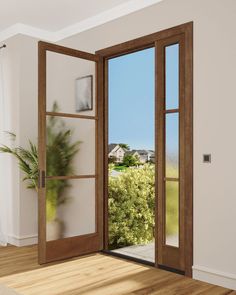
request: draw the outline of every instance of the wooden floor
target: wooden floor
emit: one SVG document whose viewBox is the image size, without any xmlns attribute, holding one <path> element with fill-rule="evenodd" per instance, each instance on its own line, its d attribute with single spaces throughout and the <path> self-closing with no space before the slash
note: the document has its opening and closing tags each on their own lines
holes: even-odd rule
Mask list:
<svg viewBox="0 0 236 295">
<path fill-rule="evenodd" d="M 0 248 L 0 283 L 12 288 L 20 294 L 31 295 L 82 295 L 87 294 L 96 295 L 139 294 L 186 295 L 206 294 L 218 295 L 225 294 L 236 295 L 236 292 L 212 285 L 187 278 L 186 277 L 150 267 L 101 254 L 94 254 L 47 266 L 39 266 L 37 263 L 37 250 L 35 246 L 18 248 L 12 247 Z"/>
</svg>

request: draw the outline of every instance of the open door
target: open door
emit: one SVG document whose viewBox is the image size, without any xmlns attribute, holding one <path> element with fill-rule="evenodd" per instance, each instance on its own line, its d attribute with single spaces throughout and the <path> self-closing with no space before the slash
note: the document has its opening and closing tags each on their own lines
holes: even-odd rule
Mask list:
<svg viewBox="0 0 236 295">
<path fill-rule="evenodd" d="M 186 163 L 185 140 L 187 127 L 187 123 L 185 117 L 185 110 L 187 110 L 187 103 L 185 97 L 185 79 L 184 75 L 185 69 L 185 61 L 184 34 L 179 34 L 156 42 L 156 64 L 158 80 L 157 81 L 157 127 L 158 163 L 158 170 L 157 187 L 158 201 L 157 205 L 158 209 L 158 247 L 157 251 L 158 265 L 172 268 L 185 272 L 185 253 L 184 249 L 185 243 L 185 211 L 185 199 L 186 197 L 184 180 L 188 178 L 185 174 Z"/>
<path fill-rule="evenodd" d="M 103 146 L 98 143 L 103 141 L 103 119 L 102 90 L 103 80 L 102 60 L 96 55 L 44 42 L 39 42 L 39 170 L 39 260 L 40 264 L 98 251 L 103 248 L 103 206 L 102 202 L 103 174 L 103 157 L 97 157 L 98 151 L 101 156 Z"/>
<path fill-rule="evenodd" d="M 97 51 L 104 60 L 104 78 L 105 100 L 104 123 L 105 127 L 104 150 L 104 173 L 105 177 L 104 186 L 104 226 L 105 230 L 104 247 L 110 254 L 122 256 L 133 260 L 151 263 L 157 267 L 192 276 L 193 252 L 193 22 L 184 24 Z M 126 172 L 130 170 L 134 176 L 144 172 L 145 165 L 139 164 L 130 168 L 131 165 L 123 162 L 123 168 L 120 167 L 122 153 L 113 143 L 119 143 L 131 145 L 131 149 L 135 146 L 134 154 L 153 151 L 151 164 L 149 168 L 155 169 L 155 173 L 150 173 L 144 178 L 136 176 L 135 181 L 126 181 Z M 117 223 L 114 217 L 118 208 L 122 210 L 121 206 L 117 206 L 117 193 L 125 196 L 129 203 L 119 216 L 127 215 L 126 220 L 136 221 L 129 223 L 129 232 L 120 230 L 124 223 L 117 227 Z M 139 66 L 133 74 L 131 69 L 146 57 L 153 50 L 156 57 L 151 59 L 155 65 L 155 73 L 150 69 L 154 67 L 147 68 L 148 63 L 146 58 L 144 66 Z M 151 82 L 155 77 L 155 121 L 150 111 L 146 113 L 154 95 L 150 90 L 152 86 Z M 145 136 L 155 127 L 155 148 L 145 146 Z M 121 114 L 124 121 L 127 108 L 131 110 L 127 117 L 125 128 L 120 132 L 122 124 L 116 116 Z M 143 127 L 146 131 L 141 140 L 132 140 L 132 134 L 141 134 Z M 143 123 L 139 128 L 134 116 L 141 109 L 139 118 L 143 118 Z M 148 76 L 149 88 L 142 92 L 143 86 Z M 147 202 L 139 201 L 145 198 L 150 201 L 144 214 L 143 209 Z M 115 72 L 111 65 L 122 60 Z M 131 136 L 125 136 L 131 127 L 135 126 Z M 123 173 L 123 182 L 114 181 L 116 176 L 122 177 Z M 148 182 L 144 186 L 148 194 L 143 192 L 143 179 Z M 111 130 L 118 133 L 117 137 L 111 136 Z M 131 84 L 135 81 L 136 86 L 130 91 Z M 121 101 L 127 93 L 126 101 L 122 105 Z M 145 237 L 141 245 L 140 238 L 141 234 Z M 132 61 L 131 56 L 139 56 L 136 60 Z M 136 204 L 142 204 L 141 211 Z M 108 170 L 109 161 L 113 162 Z M 137 228 L 140 235 L 136 238 Z M 140 76 L 145 72 L 145 78 Z M 147 125 L 151 118 L 151 125 Z M 141 77 L 141 82 L 136 80 Z M 143 104 L 139 106 L 140 100 Z M 152 227 L 156 230 L 151 231 Z M 144 229 L 145 233 L 140 232 Z"/>
</svg>

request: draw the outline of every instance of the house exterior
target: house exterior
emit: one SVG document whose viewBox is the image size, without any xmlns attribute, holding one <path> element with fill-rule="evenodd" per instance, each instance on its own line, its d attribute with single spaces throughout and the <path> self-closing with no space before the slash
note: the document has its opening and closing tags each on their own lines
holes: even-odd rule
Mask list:
<svg viewBox="0 0 236 295">
<path fill-rule="evenodd" d="M 140 162 L 140 156 L 138 152 L 139 151 L 133 150 L 129 151 L 126 151 L 125 155 L 131 155 L 138 158 Z"/>
<path fill-rule="evenodd" d="M 141 163 L 145 163 L 150 162 L 154 163 L 155 161 L 155 155 L 154 151 L 150 150 L 136 150 L 136 154 L 137 153 Z"/>
<path fill-rule="evenodd" d="M 154 151 L 150 150 L 130 150 L 132 151 L 127 151 L 126 154 L 130 154 L 134 156 L 138 157 L 138 158 L 140 162 L 140 163 L 144 164 L 145 163 L 150 162 L 154 163 L 155 161 L 155 155 Z"/>
<path fill-rule="evenodd" d="M 154 163 L 155 161 L 155 152 L 152 150 L 128 150 L 115 143 L 111 143 L 108 147 L 108 158 L 113 162 L 118 163 L 122 163 L 125 155 L 130 155 L 135 156 L 139 159 L 140 163 L 144 164 L 145 163 L 150 162 Z"/>
<path fill-rule="evenodd" d="M 109 144 L 108 149 L 108 158 L 111 159 L 113 158 L 113 161 L 117 163 L 122 163 L 123 161 L 124 156 L 127 151 L 127 150 L 123 148 L 118 144 L 117 144 L 111 143 L 113 144 Z"/>
</svg>

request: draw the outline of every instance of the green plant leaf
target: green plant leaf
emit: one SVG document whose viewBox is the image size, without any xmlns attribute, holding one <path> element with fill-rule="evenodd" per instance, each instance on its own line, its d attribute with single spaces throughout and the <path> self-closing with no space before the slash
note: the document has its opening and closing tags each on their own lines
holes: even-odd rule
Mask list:
<svg viewBox="0 0 236 295">
<path fill-rule="evenodd" d="M 71 137 L 73 130 L 68 129 L 62 119 L 56 116 L 50 116 L 47 122 L 46 133 L 47 138 L 46 155 L 46 165 L 47 175 L 63 176 L 64 175 L 72 175 L 74 170 L 73 167 L 73 159 L 78 152 L 81 141 L 71 142 Z M 27 181 L 27 188 L 38 190 L 39 165 L 38 164 L 38 147 L 29 140 L 29 148 L 24 148 L 20 146 L 12 148 L 6 145 L 0 145 L 0 152 L 10 154 L 17 158 L 19 167 L 24 174 L 23 181 Z M 57 208 L 60 204 L 64 204 L 68 199 L 66 193 L 66 189 L 70 187 L 70 184 L 68 180 L 49 180 L 46 185 L 47 207 L 47 220 L 52 220 L 56 218 L 56 214 Z M 54 102 L 52 112 L 58 112 L 59 110 L 58 104 Z M 14 140 L 16 139 L 16 134 L 9 132 L 5 132 Z"/>
</svg>

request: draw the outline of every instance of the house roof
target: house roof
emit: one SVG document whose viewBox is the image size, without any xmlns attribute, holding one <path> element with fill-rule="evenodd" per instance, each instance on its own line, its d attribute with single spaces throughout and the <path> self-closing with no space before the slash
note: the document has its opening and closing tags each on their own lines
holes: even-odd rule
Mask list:
<svg viewBox="0 0 236 295">
<path fill-rule="evenodd" d="M 132 151 L 127 150 L 125 153 L 125 155 L 131 155 L 135 153 L 137 151 L 131 150 Z"/>
<path fill-rule="evenodd" d="M 135 151 L 140 155 L 154 155 L 154 151 L 150 150 L 133 150 Z"/>
<path fill-rule="evenodd" d="M 151 156 L 155 154 L 154 151 L 150 150 L 128 150 L 124 148 L 120 147 L 120 145 L 115 143 L 112 143 L 108 145 L 108 153 L 112 152 L 116 147 L 118 147 L 122 148 L 125 152 L 126 156 L 127 154 L 132 155 L 136 153 L 140 155 L 140 156 L 143 155 L 151 155 Z"/>
<path fill-rule="evenodd" d="M 112 143 L 108 145 L 108 151 L 109 153 L 115 149 L 118 145 L 119 144 Z"/>
<path fill-rule="evenodd" d="M 148 151 L 146 150 L 135 150 L 141 155 L 147 155 L 148 153 Z"/>
</svg>

